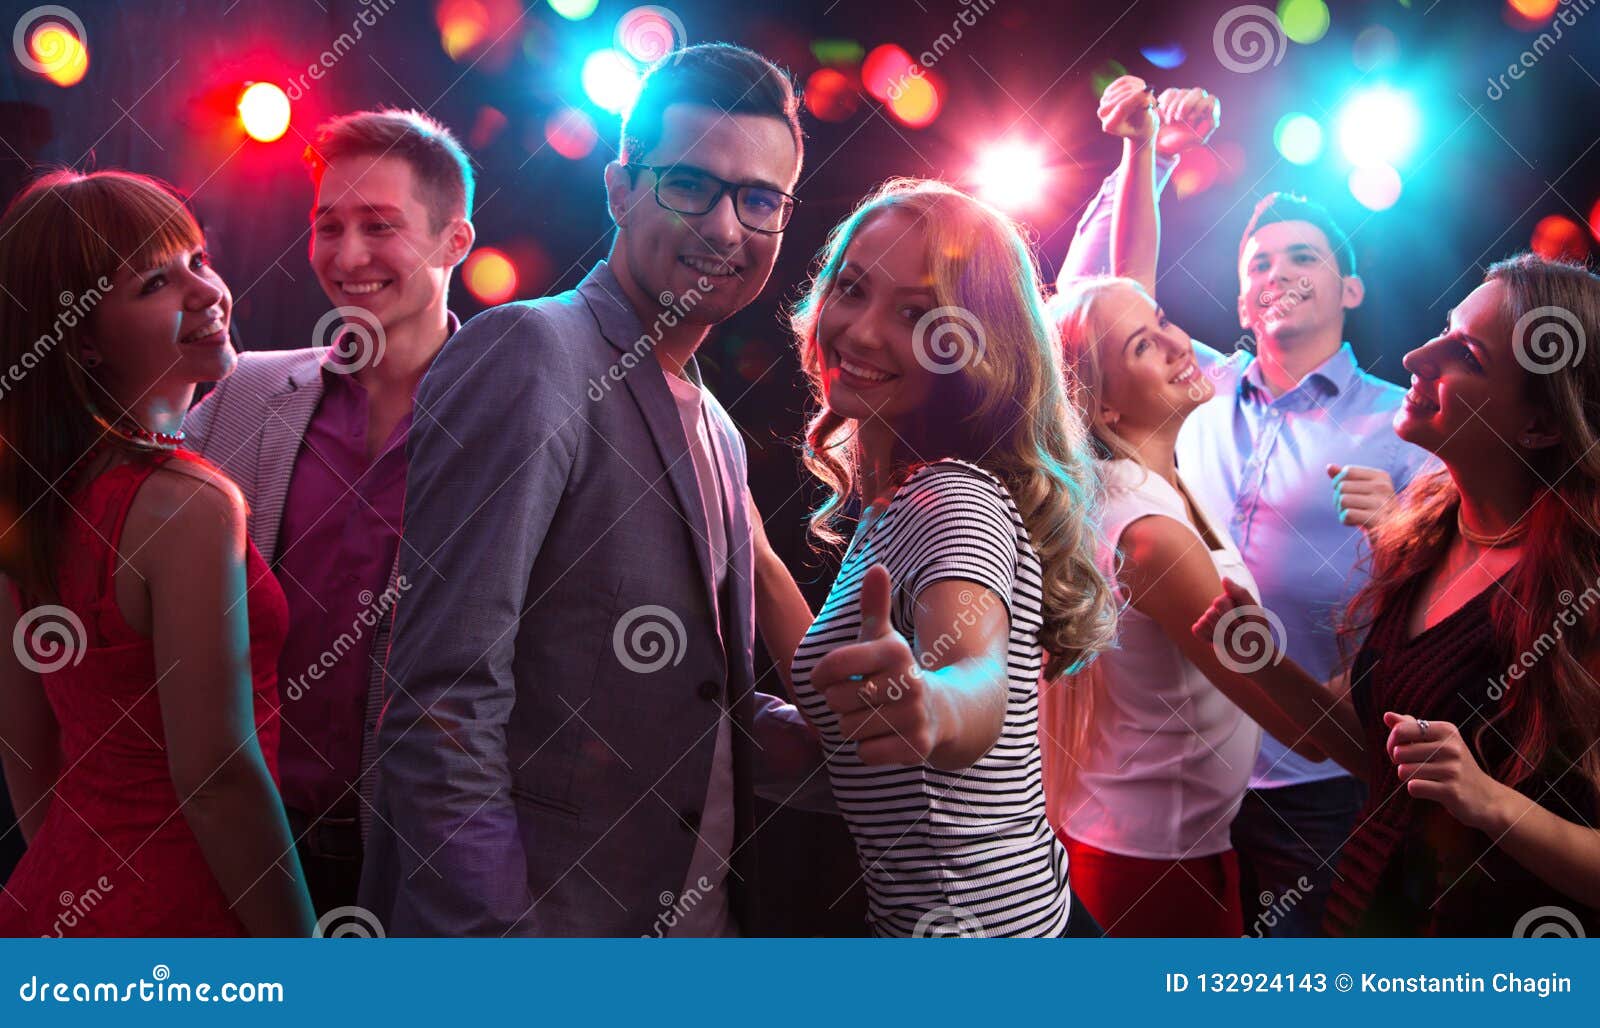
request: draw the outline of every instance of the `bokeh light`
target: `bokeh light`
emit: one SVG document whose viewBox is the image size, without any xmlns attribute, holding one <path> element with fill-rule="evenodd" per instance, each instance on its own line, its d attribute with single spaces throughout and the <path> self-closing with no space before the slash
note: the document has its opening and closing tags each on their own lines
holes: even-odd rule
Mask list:
<svg viewBox="0 0 1600 1028">
<path fill-rule="evenodd" d="M 1349 176 L 1348 185 L 1352 196 L 1365 207 L 1374 211 L 1381 211 L 1392 207 L 1399 199 L 1402 189 L 1402 181 L 1397 169 L 1385 164 L 1368 164 L 1354 169 Z"/>
<path fill-rule="evenodd" d="M 43 66 L 42 74 L 55 84 L 64 88 L 73 86 L 83 79 L 88 69 L 88 51 L 82 40 L 67 26 L 51 21 L 40 25 L 29 34 L 27 45 L 28 54 L 34 61 Z"/>
<path fill-rule="evenodd" d="M 1322 127 L 1314 118 L 1299 112 L 1291 112 L 1281 117 L 1274 130 L 1273 139 L 1276 149 L 1287 160 L 1298 165 L 1312 164 L 1322 153 L 1324 138 Z"/>
<path fill-rule="evenodd" d="M 1162 43 L 1144 46 L 1140 50 L 1141 55 L 1151 64 L 1164 70 L 1175 69 L 1183 64 L 1187 56 L 1184 47 L 1175 40 Z"/>
<path fill-rule="evenodd" d="M 862 82 L 869 94 L 881 101 L 889 102 L 891 88 L 909 76 L 914 65 L 912 58 L 903 48 L 889 43 L 877 47 L 867 54 L 861 69 Z"/>
<path fill-rule="evenodd" d="M 657 5 L 647 5 L 631 9 L 619 19 L 614 34 L 616 46 L 640 63 L 650 64 L 666 56 L 686 43 L 686 32 L 680 19 L 670 9 Z"/>
<path fill-rule="evenodd" d="M 1394 63 L 1398 57 L 1399 45 L 1394 33 L 1385 26 L 1375 25 L 1363 29 L 1357 36 L 1352 46 L 1352 59 L 1356 67 L 1363 72 L 1370 72 L 1384 68 Z"/>
<path fill-rule="evenodd" d="M 499 250 L 492 248 L 480 248 L 469 255 L 463 267 L 463 280 L 468 290 L 481 304 L 490 305 L 505 303 L 517 294 L 518 277 L 516 268 L 508 256 Z"/>
<path fill-rule="evenodd" d="M 1420 117 L 1416 105 L 1408 95 L 1390 87 L 1382 86 L 1360 93 L 1345 105 L 1339 116 L 1338 135 L 1340 146 L 1346 158 L 1354 165 L 1399 164 L 1415 147 L 1420 130 Z"/>
<path fill-rule="evenodd" d="M 1110 60 L 1105 62 L 1092 71 L 1090 78 L 1094 97 L 1099 98 L 1109 85 L 1118 78 L 1128 74 L 1126 67 L 1116 60 Z"/>
<path fill-rule="evenodd" d="M 544 138 L 546 143 L 561 156 L 570 160 L 581 160 L 592 152 L 598 140 L 598 133 L 592 120 L 586 112 L 572 107 L 565 107 L 551 114 L 546 120 L 544 126 Z"/>
<path fill-rule="evenodd" d="M 480 0 L 442 0 L 435 9 L 435 20 L 440 33 L 442 47 L 452 59 L 459 60 L 472 52 L 488 38 L 490 17 L 487 9 Z"/>
<path fill-rule="evenodd" d="M 971 176 L 972 184 L 979 197 L 1001 209 L 1013 211 L 1022 210 L 1037 204 L 1045 194 L 1049 179 L 1048 169 L 1040 148 L 1022 142 L 1008 141 L 991 145 L 980 154 Z"/>
<path fill-rule="evenodd" d="M 245 132 L 252 138 L 261 142 L 271 142 L 283 137 L 290 123 L 291 107 L 288 97 L 278 85 L 266 82 L 257 82 L 247 86 L 238 98 L 237 109 Z"/>
<path fill-rule="evenodd" d="M 1600 242 L 1600 198 L 1597 198 L 1589 213 L 1588 222 L 1591 233 L 1597 242 Z"/>
<path fill-rule="evenodd" d="M 594 13 L 598 5 L 598 0 L 549 0 L 550 8 L 563 18 L 575 21 L 586 19 Z"/>
<path fill-rule="evenodd" d="M 1559 0 L 1508 0 L 1508 5 L 1513 12 L 1523 18 L 1535 22 L 1541 22 L 1552 17 L 1559 5 Z"/>
<path fill-rule="evenodd" d="M 1184 199 L 1209 189 L 1217 182 L 1221 171 L 1216 155 L 1208 147 L 1197 147 L 1185 152 L 1172 176 L 1172 188 L 1176 198 Z"/>
<path fill-rule="evenodd" d="M 1328 30 L 1331 19 L 1330 12 L 1324 0 L 1280 0 L 1277 9 L 1278 20 L 1286 36 L 1297 43 L 1308 45 L 1321 40 Z"/>
<path fill-rule="evenodd" d="M 854 81 L 842 71 L 831 67 L 816 69 L 806 80 L 804 91 L 804 102 L 812 115 L 823 121 L 837 122 L 846 120 L 859 109 L 860 96 Z"/>
<path fill-rule="evenodd" d="M 943 105 L 942 88 L 931 72 L 919 71 L 914 74 L 909 73 L 891 90 L 887 105 L 890 112 L 898 121 L 910 128 L 919 129 L 929 125 L 938 117 Z"/>
<path fill-rule="evenodd" d="M 1551 260 L 1565 260 L 1584 261 L 1590 253 L 1590 242 L 1588 232 L 1572 219 L 1562 215 L 1550 215 L 1543 218 L 1536 224 L 1531 237 L 1530 247 L 1536 254 Z"/>
<path fill-rule="evenodd" d="M 614 49 L 606 48 L 591 53 L 584 62 L 581 73 L 582 87 L 591 102 L 608 113 L 620 114 L 632 104 L 640 88 L 640 71 L 636 64 L 624 54 Z"/>
</svg>

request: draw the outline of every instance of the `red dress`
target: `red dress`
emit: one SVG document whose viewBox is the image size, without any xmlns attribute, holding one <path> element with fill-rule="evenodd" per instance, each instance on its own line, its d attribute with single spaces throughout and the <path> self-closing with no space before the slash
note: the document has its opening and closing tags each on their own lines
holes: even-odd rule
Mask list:
<svg viewBox="0 0 1600 1028">
<path fill-rule="evenodd" d="M 82 660 L 65 659 L 47 643 L 34 653 L 42 684 L 60 729 L 61 773 L 42 825 L 0 895 L 0 936 L 236 936 L 246 934 L 215 878 L 180 808 L 169 770 L 151 639 L 134 631 L 123 618 L 115 597 L 114 578 L 125 519 L 137 490 L 167 455 L 148 463 L 118 464 L 71 495 L 76 516 L 63 537 L 59 603 L 84 626 L 76 645 Z M 287 627 L 287 606 L 281 589 L 252 543 L 245 554 L 254 713 L 260 746 L 276 781 L 278 726 L 277 661 Z M 27 613 L 40 606 L 33 598 L 17 594 L 18 610 Z M 180 451 L 175 459 L 199 460 Z"/>
</svg>

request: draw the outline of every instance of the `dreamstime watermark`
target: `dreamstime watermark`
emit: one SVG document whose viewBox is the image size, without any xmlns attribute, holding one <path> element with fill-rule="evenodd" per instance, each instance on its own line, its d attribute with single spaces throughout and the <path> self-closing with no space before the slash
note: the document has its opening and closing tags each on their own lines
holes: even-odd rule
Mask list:
<svg viewBox="0 0 1600 1028">
<path fill-rule="evenodd" d="M 589 382 L 587 394 L 591 401 L 598 402 L 606 396 L 614 383 L 623 381 L 627 373 L 637 366 L 642 359 L 649 355 L 660 341 L 666 330 L 675 328 L 688 313 L 695 308 L 713 287 L 707 276 L 701 276 L 692 288 L 680 296 L 664 290 L 657 298 L 662 308 L 653 321 L 649 330 L 639 336 L 617 361 L 610 366 L 604 375 Z"/>
<path fill-rule="evenodd" d="M 20 64 L 37 74 L 48 75 L 63 70 L 81 58 L 88 41 L 84 25 L 75 13 L 66 7 L 57 5 L 41 5 L 26 11 L 19 18 L 13 30 L 14 53 Z M 73 45 L 64 37 L 67 33 L 75 37 L 78 45 Z"/>
<path fill-rule="evenodd" d="M 39 337 L 30 348 L 23 352 L 0 379 L 0 400 L 14 384 L 18 384 L 53 348 L 61 343 L 67 330 L 78 326 L 114 286 L 106 276 L 101 276 L 93 286 L 80 295 L 75 296 L 71 291 L 63 291 L 58 298 L 61 307 L 52 323 L 50 331 Z"/>
<path fill-rule="evenodd" d="M 663 938 L 680 924 L 684 917 L 708 898 L 716 886 L 703 875 L 680 894 L 664 891 L 657 897 L 663 909 L 653 921 L 653 932 L 641 934 L 641 938 Z"/>
<path fill-rule="evenodd" d="M 1564 629 L 1575 627 L 1580 618 L 1600 604 L 1600 580 L 1576 596 L 1569 590 L 1563 590 L 1557 598 L 1562 607 L 1552 620 L 1549 630 L 1541 633 L 1528 648 L 1509 664 L 1505 673 L 1488 680 L 1487 696 L 1492 701 L 1498 701 L 1508 694 L 1513 684 L 1518 681 L 1552 650 L 1563 636 Z"/>
<path fill-rule="evenodd" d="M 645 5 L 633 9 L 623 18 L 618 21 L 614 34 L 614 42 L 617 48 L 642 63 L 648 65 L 674 52 L 687 41 L 686 27 L 674 11 L 659 5 Z"/>
<path fill-rule="evenodd" d="M 1217 22 L 1213 32 L 1213 46 L 1216 56 L 1223 67 L 1233 72 L 1247 74 L 1280 63 L 1288 48 L 1288 37 L 1275 11 L 1261 5 L 1242 5 L 1226 11 Z"/>
<path fill-rule="evenodd" d="M 921 916 L 913 928 L 912 938 L 986 938 L 981 920 L 967 908 L 951 905 L 942 905 L 930 909 Z"/>
<path fill-rule="evenodd" d="M 1315 887 L 1303 874 L 1280 895 L 1267 891 L 1262 891 L 1258 898 L 1261 910 L 1250 927 L 1241 937 L 1265 938 L 1268 930 L 1277 926 Z"/>
<path fill-rule="evenodd" d="M 283 691 L 287 701 L 296 702 L 311 691 L 312 686 L 306 682 L 308 678 L 314 683 L 323 679 L 326 671 L 332 670 L 345 655 L 356 647 L 369 629 L 373 629 L 392 611 L 400 596 L 409 590 L 411 584 L 404 574 L 400 574 L 383 592 L 375 597 L 370 590 L 362 590 L 357 597 L 362 607 L 348 630 L 341 633 L 298 678 L 289 678 Z"/>
<path fill-rule="evenodd" d="M 1286 645 L 1286 629 L 1276 614 L 1261 606 L 1252 604 L 1232 608 L 1220 617 L 1213 633 L 1213 649 L 1220 663 L 1235 673 L 1250 676 L 1269 665 L 1283 661 Z"/>
<path fill-rule="evenodd" d="M 87 649 L 87 639 L 84 625 L 75 613 L 66 607 L 57 605 L 42 605 L 28 610 L 18 619 L 13 632 L 14 651 L 20 663 L 29 670 L 38 674 L 51 674 L 67 666 L 81 663 Z"/>
<path fill-rule="evenodd" d="M 64 938 L 65 930 L 77 927 L 114 887 L 106 876 L 101 875 L 95 883 L 77 895 L 66 889 L 59 894 L 58 899 L 61 910 L 54 920 L 51 932 L 43 933 L 40 938 Z"/>
<path fill-rule="evenodd" d="M 1560 11 L 1556 13 L 1552 22 L 1553 36 L 1550 30 L 1542 31 L 1514 62 L 1509 64 L 1505 72 L 1487 79 L 1486 97 L 1491 101 L 1498 101 L 1510 90 L 1507 80 L 1518 81 L 1524 77 L 1525 71 L 1533 68 L 1563 37 L 1565 29 L 1573 27 L 1579 18 L 1594 6 L 1594 0 L 1559 0 Z"/>
<path fill-rule="evenodd" d="M 1570 910 L 1561 906 L 1548 905 L 1535 908 L 1523 915 L 1515 924 L 1511 938 L 1587 938 L 1582 921 Z"/>
<path fill-rule="evenodd" d="M 340 306 L 328 311 L 318 319 L 312 330 L 312 347 L 328 346 L 339 359 L 327 363 L 328 369 L 336 373 L 355 374 L 367 367 L 381 362 L 386 351 L 386 333 L 379 319 L 367 309 L 356 306 Z"/>
<path fill-rule="evenodd" d="M 282 1003 L 286 1000 L 282 982 L 223 982 L 219 984 L 173 981 L 169 965 L 155 964 L 148 979 L 141 977 L 133 981 L 41 981 L 36 974 L 19 984 L 18 999 L 27 1004 L 61 1003 L 234 1003 Z"/>
<path fill-rule="evenodd" d="M 917 63 L 890 82 L 886 90 L 886 96 L 890 102 L 898 102 L 903 96 L 910 80 L 919 78 L 947 55 L 963 37 L 965 30 L 975 27 L 979 19 L 997 4 L 999 0 L 960 0 L 963 9 L 957 13 L 948 30 L 942 33 L 925 49 L 916 58 Z"/>
<path fill-rule="evenodd" d="M 670 664 L 675 666 L 683 661 L 687 647 L 686 629 L 682 621 L 671 609 L 658 605 L 642 605 L 628 610 L 615 626 L 612 639 L 614 652 L 620 663 L 629 670 L 641 674 L 653 673 Z"/>
<path fill-rule="evenodd" d="M 1543 306 L 1527 311 L 1514 324 L 1512 344 L 1516 360 L 1525 370 L 1535 374 L 1549 374 L 1580 363 L 1585 355 L 1586 335 L 1582 323 L 1574 313 L 1558 306 Z"/>
<path fill-rule="evenodd" d="M 308 80 L 318 82 L 360 41 L 366 30 L 375 26 L 379 18 L 395 6 L 398 0 L 360 0 L 362 8 L 351 22 L 350 29 L 340 35 L 307 67 L 306 71 L 289 80 L 284 92 L 291 101 L 298 101 L 309 91 Z"/>
<path fill-rule="evenodd" d="M 350 905 L 331 909 L 321 916 L 315 926 L 313 938 L 386 938 L 385 930 L 379 918 L 368 909 L 358 906 Z"/>
<path fill-rule="evenodd" d="M 981 361 L 986 351 L 986 336 L 982 325 L 976 315 L 960 306 L 942 306 L 929 311 L 920 318 L 913 329 L 913 352 L 919 364 L 932 374 L 947 374 L 958 372 Z"/>
</svg>

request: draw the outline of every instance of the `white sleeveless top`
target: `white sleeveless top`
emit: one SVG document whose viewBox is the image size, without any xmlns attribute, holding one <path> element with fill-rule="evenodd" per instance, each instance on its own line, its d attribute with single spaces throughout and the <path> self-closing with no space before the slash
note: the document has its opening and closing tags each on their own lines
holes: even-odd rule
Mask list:
<svg viewBox="0 0 1600 1028">
<path fill-rule="evenodd" d="M 1094 698 L 1089 752 L 1075 755 L 1079 764 L 1071 791 L 1051 798 L 1052 818 L 1073 839 L 1118 855 L 1171 860 L 1210 856 L 1231 849 L 1229 829 L 1247 786 L 1261 737 L 1260 728 L 1218 690 L 1150 617 L 1127 605 L 1120 616 L 1116 648 L 1099 656 L 1103 686 Z M 1130 459 L 1101 462 L 1103 497 L 1101 566 L 1109 572 L 1124 529 L 1135 520 L 1152 515 L 1169 517 L 1193 531 L 1182 495 L 1169 482 Z M 1217 571 L 1255 592 L 1255 582 L 1228 533 L 1196 502 L 1196 508 L 1223 549 L 1209 551 Z"/>
</svg>

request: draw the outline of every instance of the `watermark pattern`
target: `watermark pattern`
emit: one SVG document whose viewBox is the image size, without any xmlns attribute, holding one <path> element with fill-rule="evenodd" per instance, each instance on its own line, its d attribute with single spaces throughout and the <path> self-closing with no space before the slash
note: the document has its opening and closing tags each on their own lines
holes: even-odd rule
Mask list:
<svg viewBox="0 0 1600 1028">
<path fill-rule="evenodd" d="M 929 311 L 920 317 L 913 330 L 913 352 L 919 364 L 933 374 L 948 374 L 958 372 L 981 361 L 986 351 L 986 337 L 982 325 L 973 313 L 959 306 L 943 306 Z"/>
<path fill-rule="evenodd" d="M 17 996 L 23 1003 L 131 1003 L 283 1003 L 285 998 L 283 982 L 223 982 L 219 984 L 171 981 L 171 970 L 166 964 L 156 964 L 147 979 L 142 977 L 133 981 L 40 981 L 36 974 L 21 982 Z"/>
<path fill-rule="evenodd" d="M 67 330 L 78 326 L 113 287 L 111 281 L 102 275 L 94 286 L 77 296 L 69 291 L 63 291 L 58 298 L 61 308 L 53 322 L 50 331 L 39 337 L 29 349 L 23 352 L 0 379 L 0 398 L 4 397 L 13 385 L 20 383 L 29 371 L 36 367 L 48 352 L 61 343 Z"/>
<path fill-rule="evenodd" d="M 960 0 L 963 9 L 956 14 L 949 30 L 943 32 L 916 57 L 917 63 L 890 83 L 885 91 L 890 102 L 897 102 L 902 98 L 910 81 L 921 76 L 946 56 L 963 37 L 965 30 L 975 27 L 980 17 L 992 9 L 999 0 Z"/>
<path fill-rule="evenodd" d="M 1489 680 L 1487 695 L 1491 701 L 1498 701 L 1509 693 L 1514 683 L 1521 680 L 1557 643 L 1563 636 L 1564 629 L 1574 627 L 1583 616 L 1600 604 L 1600 581 L 1575 596 L 1571 590 L 1563 590 L 1557 597 L 1561 607 L 1553 619 L 1549 630 L 1540 634 L 1531 645 L 1509 664 L 1505 673 Z"/>
<path fill-rule="evenodd" d="M 653 63 L 678 49 L 688 38 L 683 22 L 671 9 L 657 5 L 645 5 L 632 9 L 616 26 L 614 41 L 618 49 L 645 64 Z"/>
<path fill-rule="evenodd" d="M 362 6 L 351 23 L 350 29 L 342 33 L 300 74 L 290 79 L 284 91 L 291 101 L 299 101 L 309 90 L 308 82 L 318 82 L 360 41 L 366 30 L 375 26 L 379 18 L 394 7 L 398 0 L 360 0 Z"/>
<path fill-rule="evenodd" d="M 1310 298 L 1313 292 L 1313 285 L 1309 277 L 1301 276 L 1295 284 L 1275 297 L 1271 290 L 1264 290 L 1260 293 L 1258 303 L 1267 307 L 1262 316 L 1262 320 L 1281 321 L 1301 303 Z"/>
<path fill-rule="evenodd" d="M 351 905 L 331 909 L 320 917 L 315 927 L 313 938 L 386 938 L 386 933 L 380 920 L 375 914 L 363 907 Z"/>
<path fill-rule="evenodd" d="M 713 287 L 708 278 L 701 276 L 693 288 L 678 296 L 666 290 L 657 297 L 662 309 L 650 326 L 602 376 L 589 382 L 587 394 L 591 401 L 598 402 L 606 396 L 614 383 L 623 381 L 627 374 L 652 352 L 667 330 L 676 327 Z"/>
<path fill-rule="evenodd" d="M 44 75 L 63 70 L 74 61 L 79 59 L 87 40 L 84 25 L 75 13 L 66 7 L 57 5 L 41 5 L 24 12 L 15 25 L 13 35 L 14 53 L 20 63 L 33 72 Z M 73 46 L 64 38 L 63 33 L 70 33 L 81 45 Z M 52 33 L 45 30 L 53 26 L 57 30 Z"/>
<path fill-rule="evenodd" d="M 1507 79 L 1518 81 L 1523 78 L 1526 71 L 1532 69 L 1563 37 L 1565 29 L 1573 27 L 1579 18 L 1594 6 L 1594 0 L 1560 0 L 1560 10 L 1555 15 L 1550 30 L 1543 31 L 1517 59 L 1508 65 L 1505 73 L 1487 78 L 1486 97 L 1491 101 L 1498 101 L 1511 89 Z"/>
<path fill-rule="evenodd" d="M 69 665 L 81 663 L 87 649 L 87 639 L 84 625 L 75 613 L 66 607 L 57 605 L 42 605 L 31 609 L 18 619 L 13 632 L 14 650 L 19 661 L 24 667 L 38 674 L 54 673 Z"/>
<path fill-rule="evenodd" d="M 645 605 L 631 608 L 617 623 L 613 632 L 613 649 L 620 663 L 630 671 L 643 674 L 653 673 L 670 664 L 675 666 L 683 661 L 687 646 L 686 630 L 682 620 L 670 609 L 657 605 Z"/>
<path fill-rule="evenodd" d="M 62 909 L 53 922 L 52 931 L 42 934 L 40 938 L 64 938 L 65 930 L 77 927 L 104 898 L 107 893 L 113 891 L 113 885 L 107 877 L 102 875 L 89 887 L 76 895 L 67 890 L 61 892 L 57 900 Z"/>
<path fill-rule="evenodd" d="M 328 363 L 328 368 L 336 373 L 354 374 L 369 366 L 381 362 L 386 350 L 386 332 L 376 316 L 366 309 L 358 306 L 339 306 L 325 313 L 313 327 L 312 346 L 328 345 L 339 359 Z"/>
<path fill-rule="evenodd" d="M 339 661 L 359 643 L 368 629 L 373 629 L 392 611 L 400 596 L 409 590 L 411 584 L 404 574 L 400 574 L 383 592 L 375 597 L 370 590 L 362 590 L 358 597 L 362 608 L 349 629 L 339 635 L 299 677 L 287 679 L 282 693 L 289 702 L 296 702 L 312 690 L 306 679 L 314 683 L 325 677 L 324 672 L 333 669 Z"/>
<path fill-rule="evenodd" d="M 1513 938 L 1587 938 L 1582 922 L 1571 910 L 1560 906 L 1548 905 L 1535 908 L 1522 916 L 1515 925 L 1512 934 Z"/>
<path fill-rule="evenodd" d="M 1314 890 L 1314 884 L 1304 874 L 1296 879 L 1294 884 L 1286 888 L 1281 896 L 1267 890 L 1260 893 L 1258 899 L 1261 910 L 1250 927 L 1241 937 L 1265 938 L 1268 930 L 1277 926 L 1287 914 Z"/>
<path fill-rule="evenodd" d="M 1287 35 L 1274 10 L 1258 5 L 1242 5 L 1226 11 L 1217 22 L 1213 32 L 1213 48 L 1218 59 L 1224 68 L 1237 73 L 1247 74 L 1280 63 L 1288 47 Z"/>
<path fill-rule="evenodd" d="M 1213 634 L 1213 648 L 1219 662 L 1236 673 L 1248 676 L 1283 660 L 1286 643 L 1286 629 L 1276 614 L 1258 604 L 1231 608 L 1220 617 Z"/>
<path fill-rule="evenodd" d="M 705 900 L 716 888 L 703 874 L 680 894 L 664 891 L 657 898 L 664 909 L 654 919 L 652 932 L 642 934 L 640 938 L 663 938 L 680 923 L 687 914 Z"/>
<path fill-rule="evenodd" d="M 1583 325 L 1573 312 L 1554 306 L 1543 306 L 1528 311 L 1516 321 L 1513 331 L 1513 347 L 1516 360 L 1525 370 L 1535 374 L 1548 374 L 1560 371 L 1569 365 L 1576 366 L 1585 357 L 1586 339 Z"/>
<path fill-rule="evenodd" d="M 912 934 L 913 938 L 986 938 L 981 921 L 973 912 L 959 906 L 941 905 L 926 911 L 915 924 Z"/>
</svg>

